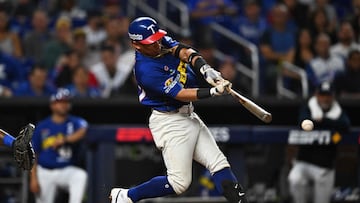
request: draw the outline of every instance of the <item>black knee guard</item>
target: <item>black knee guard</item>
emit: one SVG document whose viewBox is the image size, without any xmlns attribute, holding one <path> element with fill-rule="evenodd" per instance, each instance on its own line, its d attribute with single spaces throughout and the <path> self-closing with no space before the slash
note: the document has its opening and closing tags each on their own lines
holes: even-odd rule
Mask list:
<svg viewBox="0 0 360 203">
<path fill-rule="evenodd" d="M 227 199 L 229 203 L 247 203 L 245 192 L 241 185 L 237 183 L 235 183 L 231 181 L 223 181 L 222 184 L 223 192 L 223 196 Z"/>
</svg>

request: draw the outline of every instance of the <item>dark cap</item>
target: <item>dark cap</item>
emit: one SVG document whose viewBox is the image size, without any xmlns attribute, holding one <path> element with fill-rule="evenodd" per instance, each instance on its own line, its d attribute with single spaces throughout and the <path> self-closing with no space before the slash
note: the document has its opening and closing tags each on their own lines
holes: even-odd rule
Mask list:
<svg viewBox="0 0 360 203">
<path fill-rule="evenodd" d="M 318 86 L 317 91 L 318 94 L 322 94 L 329 95 L 334 93 L 334 87 L 332 83 L 330 82 L 324 82 L 322 83 Z"/>
<path fill-rule="evenodd" d="M 50 98 L 50 102 L 63 101 L 70 101 L 71 97 L 70 91 L 67 89 L 63 88 L 59 88 L 56 92 L 57 93 L 52 94 Z"/>
</svg>

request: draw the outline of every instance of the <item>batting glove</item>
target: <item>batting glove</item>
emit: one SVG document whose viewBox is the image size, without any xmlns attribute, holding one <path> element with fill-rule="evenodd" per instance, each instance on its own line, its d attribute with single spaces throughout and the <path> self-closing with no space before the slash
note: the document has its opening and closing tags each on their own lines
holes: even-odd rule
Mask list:
<svg viewBox="0 0 360 203">
<path fill-rule="evenodd" d="M 230 93 L 230 90 L 232 86 L 232 83 L 227 80 L 224 80 L 224 78 L 221 82 L 214 87 L 210 89 L 210 92 L 211 96 L 218 96 L 225 95 Z"/>
<path fill-rule="evenodd" d="M 200 68 L 201 75 L 202 74 L 207 82 L 213 86 L 215 86 L 220 82 L 224 80 L 221 75 L 221 73 L 212 68 L 210 65 L 206 64 Z"/>
</svg>

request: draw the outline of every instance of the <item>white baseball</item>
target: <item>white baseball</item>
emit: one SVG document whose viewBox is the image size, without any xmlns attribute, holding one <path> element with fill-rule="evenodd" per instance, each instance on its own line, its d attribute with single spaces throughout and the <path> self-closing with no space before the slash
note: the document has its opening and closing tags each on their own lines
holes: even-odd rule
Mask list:
<svg viewBox="0 0 360 203">
<path fill-rule="evenodd" d="M 311 131 L 313 129 L 314 125 L 312 121 L 310 120 L 306 119 L 302 121 L 301 126 L 303 130 L 307 131 Z"/>
</svg>

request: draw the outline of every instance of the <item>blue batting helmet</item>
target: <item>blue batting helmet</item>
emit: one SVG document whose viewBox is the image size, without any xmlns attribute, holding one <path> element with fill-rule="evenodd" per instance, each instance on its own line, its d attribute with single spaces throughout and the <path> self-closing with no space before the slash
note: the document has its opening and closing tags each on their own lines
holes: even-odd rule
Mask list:
<svg viewBox="0 0 360 203">
<path fill-rule="evenodd" d="M 149 17 L 138 17 L 130 23 L 128 31 L 129 38 L 134 41 L 137 41 L 143 44 L 151 44 L 159 40 L 167 34 L 168 33 L 164 30 L 158 28 L 157 22 L 153 19 Z"/>
</svg>

